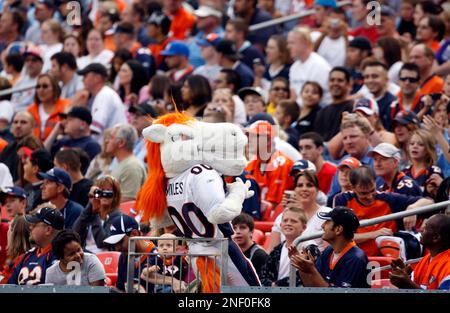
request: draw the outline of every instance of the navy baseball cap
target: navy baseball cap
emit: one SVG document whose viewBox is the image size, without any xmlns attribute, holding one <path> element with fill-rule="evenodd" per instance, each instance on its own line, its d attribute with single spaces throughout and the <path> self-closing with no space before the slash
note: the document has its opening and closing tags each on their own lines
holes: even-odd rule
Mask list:
<svg viewBox="0 0 450 313">
<path fill-rule="evenodd" d="M 365 50 L 370 52 L 372 51 L 372 47 L 370 42 L 367 38 L 362 36 L 359 36 L 350 41 L 348 46 L 351 47 L 357 48 L 361 50 Z"/>
<path fill-rule="evenodd" d="M 314 172 L 316 172 L 317 171 L 316 166 L 310 161 L 306 160 L 302 159 L 304 160 L 299 160 L 294 163 L 290 172 L 290 176 L 293 176 L 301 172 L 308 170 Z"/>
<path fill-rule="evenodd" d="M 399 111 L 395 116 L 394 121 L 399 123 L 405 126 L 409 124 L 411 124 L 420 125 L 420 121 L 415 113 L 410 111 Z"/>
<path fill-rule="evenodd" d="M 21 198 L 26 199 L 26 194 L 24 190 L 24 189 L 21 188 L 16 186 L 7 186 L 9 187 L 5 187 L 0 190 L 0 199 L 3 200 L 5 196 L 12 196 Z"/>
<path fill-rule="evenodd" d="M 266 121 L 270 123 L 271 125 L 275 125 L 276 124 L 273 118 L 270 114 L 266 113 L 259 113 L 255 115 L 243 126 L 247 127 L 253 124 L 254 122 L 259 121 Z"/>
<path fill-rule="evenodd" d="M 64 170 L 56 167 L 51 169 L 45 173 L 41 172 L 38 173 L 37 177 L 40 179 L 48 179 L 48 180 L 56 182 L 63 185 L 70 191 L 72 187 L 72 182 L 69 174 Z"/>
<path fill-rule="evenodd" d="M 181 55 L 182 56 L 189 57 L 189 49 L 187 45 L 184 42 L 180 41 L 172 41 L 166 46 L 165 50 L 161 52 L 161 55 L 166 56 L 177 56 Z"/>
<path fill-rule="evenodd" d="M 142 103 L 137 105 L 132 106 L 131 105 L 127 112 L 134 113 L 139 113 L 145 115 L 149 115 L 153 118 L 157 118 L 157 114 L 155 110 L 150 104 L 146 103 Z"/>
<path fill-rule="evenodd" d="M 78 106 L 74 106 L 68 113 L 59 113 L 60 116 L 70 117 L 74 117 L 79 119 L 85 122 L 89 125 L 92 123 L 92 116 L 90 110 L 85 107 Z"/>
<path fill-rule="evenodd" d="M 139 225 L 137 221 L 133 218 L 127 215 L 121 214 L 121 215 L 114 217 L 111 222 L 109 235 L 104 241 L 105 243 L 113 245 L 119 242 L 128 234 L 135 229 L 139 230 Z"/>
<path fill-rule="evenodd" d="M 352 209 L 345 207 L 339 206 L 328 212 L 318 212 L 317 215 L 320 219 L 333 221 L 337 225 L 342 225 L 345 229 L 349 229 L 355 232 L 358 228 L 360 224 L 358 219 L 356 215 Z"/>
<path fill-rule="evenodd" d="M 54 228 L 55 229 L 60 230 L 64 229 L 64 224 L 65 222 L 64 217 L 60 211 L 59 210 L 47 207 L 40 208 L 35 214 L 31 215 L 25 215 L 25 219 L 28 223 L 35 224 L 41 222 L 42 222 Z"/>
<path fill-rule="evenodd" d="M 99 63 L 92 63 L 88 65 L 81 70 L 77 71 L 78 74 L 82 76 L 83 76 L 91 72 L 98 74 L 104 77 L 105 78 L 109 75 L 105 66 Z"/>
</svg>

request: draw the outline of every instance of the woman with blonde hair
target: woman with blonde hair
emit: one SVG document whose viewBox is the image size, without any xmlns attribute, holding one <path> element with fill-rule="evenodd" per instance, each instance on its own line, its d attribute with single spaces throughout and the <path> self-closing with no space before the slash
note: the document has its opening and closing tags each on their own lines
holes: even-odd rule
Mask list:
<svg viewBox="0 0 450 313">
<path fill-rule="evenodd" d="M 87 170 L 86 175 L 87 178 L 93 180 L 97 179 L 100 175 L 107 175 L 111 173 L 111 171 L 109 168 L 111 164 L 113 159 L 113 155 L 107 152 L 106 151 L 106 147 L 112 135 L 112 128 L 104 130 L 103 136 L 103 140 L 101 146 L 101 151 L 91 162 Z"/>
<path fill-rule="evenodd" d="M 234 120 L 235 114 L 235 104 L 233 99 L 233 95 L 230 89 L 226 88 L 219 88 L 214 91 L 213 95 L 212 100 L 205 109 L 205 115 L 209 115 L 210 111 L 220 110 L 225 116 L 225 121 L 232 123 L 238 123 Z"/>
<path fill-rule="evenodd" d="M 56 53 L 62 51 L 63 47 L 63 42 L 65 33 L 60 23 L 55 20 L 51 19 L 47 20 L 41 24 L 41 37 L 43 44 L 39 46 L 44 53 L 43 59 L 44 63 L 42 73 L 47 72 L 51 67 L 51 57 Z"/>
</svg>

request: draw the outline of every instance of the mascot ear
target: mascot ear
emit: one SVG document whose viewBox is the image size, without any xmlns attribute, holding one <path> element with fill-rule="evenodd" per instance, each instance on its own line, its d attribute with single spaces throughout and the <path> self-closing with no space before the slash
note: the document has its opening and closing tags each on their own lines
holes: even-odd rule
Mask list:
<svg viewBox="0 0 450 313">
<path fill-rule="evenodd" d="M 154 124 L 144 129 L 142 133 L 143 133 L 143 137 L 150 141 L 157 143 L 161 143 L 164 141 L 167 130 L 167 127 L 163 125 L 159 124 Z"/>
</svg>

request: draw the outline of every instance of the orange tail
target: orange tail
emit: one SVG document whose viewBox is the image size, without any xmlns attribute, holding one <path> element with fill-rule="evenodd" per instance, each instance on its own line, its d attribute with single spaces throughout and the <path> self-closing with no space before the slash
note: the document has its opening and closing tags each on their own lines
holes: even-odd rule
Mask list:
<svg viewBox="0 0 450 313">
<path fill-rule="evenodd" d="M 202 284 L 202 292 L 207 293 L 220 293 L 220 269 L 218 264 L 214 265 L 214 258 L 202 257 L 197 257 L 197 261 L 196 261 L 198 269 Z"/>
</svg>

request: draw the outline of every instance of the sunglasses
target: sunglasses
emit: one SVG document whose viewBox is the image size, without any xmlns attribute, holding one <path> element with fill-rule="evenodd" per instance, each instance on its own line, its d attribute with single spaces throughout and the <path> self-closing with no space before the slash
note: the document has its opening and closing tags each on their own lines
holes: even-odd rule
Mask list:
<svg viewBox="0 0 450 313">
<path fill-rule="evenodd" d="M 288 88 L 279 87 L 275 87 L 270 90 L 275 91 L 277 92 L 280 91 L 288 92 L 289 91 Z"/>
<path fill-rule="evenodd" d="M 39 88 L 45 89 L 49 88 L 49 85 L 47 84 L 41 84 L 43 85 L 38 84 L 37 86 L 36 84 L 36 89 L 41 89 Z"/>
<path fill-rule="evenodd" d="M 416 83 L 420 80 L 418 78 L 408 77 L 400 77 L 399 80 L 402 81 L 409 81 L 411 83 Z"/>
</svg>

